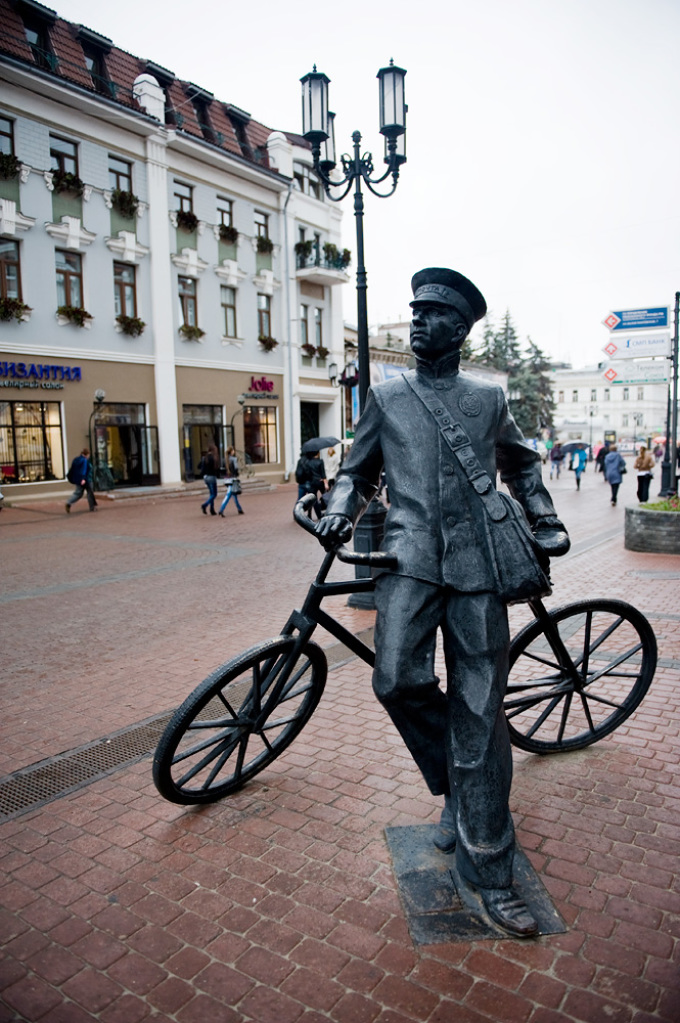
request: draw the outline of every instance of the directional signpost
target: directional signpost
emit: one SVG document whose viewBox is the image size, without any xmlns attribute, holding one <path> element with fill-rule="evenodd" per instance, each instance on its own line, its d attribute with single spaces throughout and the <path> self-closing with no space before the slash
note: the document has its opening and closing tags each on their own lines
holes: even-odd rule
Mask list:
<svg viewBox="0 0 680 1023">
<path fill-rule="evenodd" d="M 610 313 L 602 323 L 611 331 L 646 330 L 668 328 L 669 324 L 669 306 L 643 309 L 616 311 Z"/>
<path fill-rule="evenodd" d="M 676 293 L 673 349 L 671 353 L 670 322 L 669 307 L 665 306 L 613 311 L 602 321 L 610 333 L 610 339 L 603 349 L 611 361 L 604 369 L 604 375 L 610 384 L 638 384 L 664 382 L 669 379 L 668 366 L 669 358 L 673 368 L 672 387 L 673 397 L 669 399 L 669 413 L 666 433 L 667 437 L 665 457 L 662 469 L 662 495 L 676 492 L 677 393 L 678 385 L 678 326 L 680 293 Z"/>
</svg>

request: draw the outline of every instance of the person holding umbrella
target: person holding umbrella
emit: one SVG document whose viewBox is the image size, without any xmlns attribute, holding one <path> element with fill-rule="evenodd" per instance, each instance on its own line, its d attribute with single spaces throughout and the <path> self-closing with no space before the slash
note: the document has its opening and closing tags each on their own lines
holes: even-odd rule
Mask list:
<svg viewBox="0 0 680 1023">
<path fill-rule="evenodd" d="M 322 517 L 324 509 L 319 496 L 327 491 L 327 477 L 324 463 L 320 457 L 320 450 L 340 443 L 337 438 L 329 436 L 311 438 L 302 445 L 301 456 L 297 465 L 295 474 L 298 485 L 298 501 L 307 494 L 313 493 L 317 496 L 314 505 L 308 510 L 308 515 L 311 520 L 312 507 L 319 521 Z"/>
</svg>

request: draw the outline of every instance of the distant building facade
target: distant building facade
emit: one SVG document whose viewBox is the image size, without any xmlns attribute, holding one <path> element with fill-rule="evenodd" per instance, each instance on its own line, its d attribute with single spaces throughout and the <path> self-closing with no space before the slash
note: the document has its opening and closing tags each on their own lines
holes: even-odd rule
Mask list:
<svg viewBox="0 0 680 1023">
<path fill-rule="evenodd" d="M 340 251 L 341 210 L 325 200 L 311 166 L 311 152 L 302 138 L 264 127 L 243 110 L 176 76 L 159 64 L 135 58 L 86 26 L 71 24 L 35 0 L 0 0 L 0 469 L 3 485 L 48 492 L 62 487 L 70 460 L 87 444 L 118 486 L 177 482 L 194 477 L 203 450 L 214 441 L 222 453 L 231 442 L 269 480 L 280 480 L 295 467 L 305 418 L 321 433 L 337 433 L 341 426 L 342 393 L 330 384 L 329 365 L 343 362 L 342 285 L 348 282 L 347 255 Z"/>
<path fill-rule="evenodd" d="M 587 443 L 601 444 L 608 433 L 614 433 L 618 442 L 631 449 L 636 442 L 646 443 L 656 436 L 665 436 L 668 393 L 668 384 L 663 382 L 644 382 L 624 384 L 610 383 L 604 376 L 604 369 L 598 366 L 582 369 L 561 368 L 550 373 L 555 404 L 554 423 L 554 438 L 561 441 L 582 440 Z"/>
</svg>

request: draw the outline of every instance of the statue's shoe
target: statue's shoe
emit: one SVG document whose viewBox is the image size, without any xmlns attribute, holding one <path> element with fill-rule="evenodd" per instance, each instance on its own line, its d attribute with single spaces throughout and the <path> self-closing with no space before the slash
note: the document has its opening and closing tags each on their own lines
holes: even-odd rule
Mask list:
<svg viewBox="0 0 680 1023">
<path fill-rule="evenodd" d="M 504 888 L 478 888 L 489 917 L 502 928 L 512 935 L 523 938 L 534 937 L 538 932 L 538 923 L 531 914 L 525 902 L 512 886 Z"/>
<path fill-rule="evenodd" d="M 436 848 L 445 853 L 450 853 L 454 851 L 456 846 L 457 836 L 451 800 L 451 796 L 446 796 L 445 803 L 433 841 Z"/>
</svg>

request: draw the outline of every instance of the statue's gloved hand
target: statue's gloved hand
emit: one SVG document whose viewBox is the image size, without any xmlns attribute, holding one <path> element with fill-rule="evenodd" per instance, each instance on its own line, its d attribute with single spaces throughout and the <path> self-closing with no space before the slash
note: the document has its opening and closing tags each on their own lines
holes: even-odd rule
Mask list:
<svg viewBox="0 0 680 1023">
<path fill-rule="evenodd" d="M 555 516 L 540 518 L 533 524 L 532 529 L 536 541 L 544 553 L 550 557 L 557 557 L 566 554 L 571 546 L 570 539 L 562 522 Z"/>
<path fill-rule="evenodd" d="M 325 514 L 314 530 L 319 541 L 327 550 L 336 547 L 350 539 L 352 535 L 353 529 L 351 521 L 347 516 L 340 514 Z"/>
</svg>

